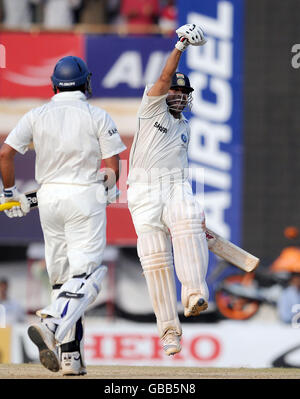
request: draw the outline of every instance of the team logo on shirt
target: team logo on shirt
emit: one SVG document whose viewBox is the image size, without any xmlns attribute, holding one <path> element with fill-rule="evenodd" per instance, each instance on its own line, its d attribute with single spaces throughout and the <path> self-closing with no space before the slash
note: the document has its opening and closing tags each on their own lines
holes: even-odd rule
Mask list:
<svg viewBox="0 0 300 399">
<path fill-rule="evenodd" d="M 184 134 L 182 134 L 181 137 L 182 140 L 185 144 L 187 141 L 187 136 Z"/>
<path fill-rule="evenodd" d="M 163 133 L 167 133 L 168 129 L 164 127 L 157 122 L 155 122 L 154 127 L 158 129 L 159 131 Z"/>
</svg>

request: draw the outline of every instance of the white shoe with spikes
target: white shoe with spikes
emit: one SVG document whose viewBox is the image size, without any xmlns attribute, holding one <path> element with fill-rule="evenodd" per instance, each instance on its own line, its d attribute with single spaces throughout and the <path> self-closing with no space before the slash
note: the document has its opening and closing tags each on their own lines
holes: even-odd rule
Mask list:
<svg viewBox="0 0 300 399">
<path fill-rule="evenodd" d="M 78 375 L 83 375 L 87 374 L 86 368 L 82 365 L 81 356 L 79 351 L 75 351 L 77 352 L 62 352 L 61 355 L 61 367 L 63 375 L 67 376 Z"/>
<path fill-rule="evenodd" d="M 44 367 L 53 372 L 58 372 L 60 368 L 60 363 L 54 334 L 45 324 L 41 323 L 42 324 L 37 324 L 31 325 L 28 329 L 28 333 L 29 337 L 34 344 L 38 347 L 40 360 L 41 363 Z"/>
</svg>

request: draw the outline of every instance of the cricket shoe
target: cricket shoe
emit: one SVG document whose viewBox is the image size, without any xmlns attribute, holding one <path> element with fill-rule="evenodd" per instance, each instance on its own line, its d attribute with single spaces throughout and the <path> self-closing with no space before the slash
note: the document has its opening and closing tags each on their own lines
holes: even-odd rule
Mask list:
<svg viewBox="0 0 300 399">
<path fill-rule="evenodd" d="M 168 356 L 173 355 L 181 351 L 181 347 L 180 342 L 181 336 L 178 335 L 175 330 L 171 329 L 170 329 L 168 330 L 167 330 L 163 337 L 161 339 L 163 345 L 163 349 Z"/>
<path fill-rule="evenodd" d="M 86 368 L 82 365 L 81 357 L 80 352 L 76 351 L 77 352 L 62 352 L 61 355 L 61 364 L 62 374 L 66 376 L 70 376 L 83 375 L 87 374 Z"/>
<path fill-rule="evenodd" d="M 53 372 L 58 372 L 60 368 L 60 364 L 58 355 L 54 333 L 44 324 L 38 324 L 32 325 L 28 328 L 28 335 L 32 342 L 38 347 L 40 360 L 41 363 L 44 367 Z"/>
<path fill-rule="evenodd" d="M 189 299 L 189 305 L 188 307 L 184 309 L 184 316 L 187 317 L 193 316 L 197 316 L 203 311 L 207 309 L 208 305 L 207 301 L 202 297 L 198 295 L 192 295 Z"/>
</svg>

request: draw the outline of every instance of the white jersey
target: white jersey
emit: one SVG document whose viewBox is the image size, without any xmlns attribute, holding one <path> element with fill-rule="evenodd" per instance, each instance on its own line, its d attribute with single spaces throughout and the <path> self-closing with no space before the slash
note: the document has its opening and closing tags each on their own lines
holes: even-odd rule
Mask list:
<svg viewBox="0 0 300 399">
<path fill-rule="evenodd" d="M 36 154 L 35 178 L 39 184 L 50 183 L 79 184 L 88 185 L 101 181 L 100 166 L 102 159 L 110 158 L 126 149 L 120 137 L 115 124 L 107 112 L 88 103 L 85 95 L 79 91 L 59 93 L 53 96 L 50 102 L 40 107 L 33 109 L 24 115 L 4 142 L 22 154 L 26 152 L 31 142 L 33 142 Z"/>
<path fill-rule="evenodd" d="M 166 101 L 167 94 L 160 96 L 148 96 L 147 94 L 151 86 L 149 84 L 145 89 L 143 97 L 138 113 L 138 124 L 131 149 L 130 155 L 129 168 L 128 184 L 135 183 L 154 183 L 161 179 L 167 178 L 175 181 L 180 180 L 185 180 L 188 167 L 188 159 L 187 152 L 190 135 L 190 131 L 187 120 L 181 115 L 180 119 L 176 119 L 169 113 Z"/>
</svg>

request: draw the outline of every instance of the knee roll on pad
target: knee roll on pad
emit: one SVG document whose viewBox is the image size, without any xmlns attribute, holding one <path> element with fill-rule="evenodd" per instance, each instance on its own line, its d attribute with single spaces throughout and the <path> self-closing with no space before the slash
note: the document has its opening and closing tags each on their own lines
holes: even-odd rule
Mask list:
<svg viewBox="0 0 300 399">
<path fill-rule="evenodd" d="M 184 201 L 172 204 L 168 206 L 165 212 L 167 224 L 171 231 L 178 234 L 194 233 L 199 234 L 204 233 L 205 229 L 205 217 L 204 212 L 201 207 L 199 203 L 195 200 L 196 201 Z"/>
<path fill-rule="evenodd" d="M 84 283 L 84 278 L 72 278 L 62 285 L 60 289 L 56 289 L 52 291 L 51 296 L 51 304 L 37 312 L 38 316 L 44 317 L 49 316 L 53 317 L 59 325 L 62 313 L 65 306 L 69 299 L 60 294 L 64 292 L 68 292 L 75 293 L 80 290 L 81 287 Z"/>
<path fill-rule="evenodd" d="M 144 271 L 147 271 L 148 267 L 152 268 L 156 266 L 167 265 L 173 264 L 172 252 L 171 247 L 170 237 L 167 236 L 165 232 L 159 231 L 153 231 L 155 232 L 144 233 L 139 236 L 137 243 L 137 251 Z"/>
</svg>

